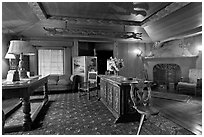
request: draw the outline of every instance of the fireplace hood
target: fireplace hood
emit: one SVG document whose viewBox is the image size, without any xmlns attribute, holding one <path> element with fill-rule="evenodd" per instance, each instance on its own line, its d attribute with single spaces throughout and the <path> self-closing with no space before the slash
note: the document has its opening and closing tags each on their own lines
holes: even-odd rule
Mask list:
<svg viewBox="0 0 204 137">
<path fill-rule="evenodd" d="M 171 59 L 175 60 L 174 59 L 180 60 L 178 59 L 187 59 L 194 58 L 198 58 L 198 56 L 196 55 L 193 55 L 189 56 L 184 56 L 170 57 L 146 57 L 144 58 L 146 62 L 147 61 L 155 61 L 159 60 L 157 61 L 168 60 L 173 60 Z"/>
</svg>

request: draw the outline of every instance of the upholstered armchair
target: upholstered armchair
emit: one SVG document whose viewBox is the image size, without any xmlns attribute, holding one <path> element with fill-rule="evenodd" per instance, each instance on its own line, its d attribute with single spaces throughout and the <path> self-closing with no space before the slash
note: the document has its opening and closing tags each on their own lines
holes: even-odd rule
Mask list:
<svg viewBox="0 0 204 137">
<path fill-rule="evenodd" d="M 202 89 L 202 70 L 200 69 L 190 69 L 189 71 L 189 75 L 188 80 L 184 80 L 182 77 L 179 83 L 178 81 L 177 90 L 179 93 L 182 90 L 194 91 L 195 97 L 197 93 L 197 91 Z"/>
</svg>

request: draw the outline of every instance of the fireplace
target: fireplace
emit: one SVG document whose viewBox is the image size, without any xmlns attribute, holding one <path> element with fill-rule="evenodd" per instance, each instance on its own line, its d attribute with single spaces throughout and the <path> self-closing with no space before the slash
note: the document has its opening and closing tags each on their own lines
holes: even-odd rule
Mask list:
<svg viewBox="0 0 204 137">
<path fill-rule="evenodd" d="M 180 81 L 181 74 L 181 70 L 179 65 L 175 64 L 156 64 L 153 68 L 153 81 L 157 83 L 158 84 L 162 84 L 169 85 L 169 83 L 178 83 L 179 79 Z"/>
<path fill-rule="evenodd" d="M 195 69 L 197 56 L 182 56 L 180 57 L 145 57 L 144 64 L 145 62 L 145 68 L 147 71 L 149 81 L 150 80 L 160 85 L 166 85 L 168 89 L 168 87 L 171 83 L 172 84 L 176 85 L 182 76 L 184 79 L 188 79 L 188 77 L 189 69 L 194 68 Z"/>
</svg>

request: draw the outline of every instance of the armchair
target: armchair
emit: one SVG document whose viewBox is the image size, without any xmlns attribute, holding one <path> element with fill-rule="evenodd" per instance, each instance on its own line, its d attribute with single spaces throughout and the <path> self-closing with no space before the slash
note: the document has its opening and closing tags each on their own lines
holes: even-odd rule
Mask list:
<svg viewBox="0 0 204 137">
<path fill-rule="evenodd" d="M 200 69 L 190 69 L 189 72 L 189 76 L 187 80 L 184 80 L 182 77 L 179 83 L 178 81 L 177 89 L 178 93 L 182 90 L 187 90 L 194 91 L 195 97 L 197 93 L 197 91 L 202 89 L 202 70 Z"/>
</svg>

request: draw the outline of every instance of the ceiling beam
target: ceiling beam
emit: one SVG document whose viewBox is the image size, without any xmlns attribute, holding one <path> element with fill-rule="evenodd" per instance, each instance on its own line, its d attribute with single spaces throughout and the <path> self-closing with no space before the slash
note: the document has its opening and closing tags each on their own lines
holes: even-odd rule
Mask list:
<svg viewBox="0 0 204 137">
<path fill-rule="evenodd" d="M 144 27 L 148 25 L 149 24 L 161 19 L 162 18 L 163 18 L 168 15 L 177 10 L 178 10 L 183 7 L 190 3 L 191 2 L 174 2 L 170 4 L 164 8 L 158 11 L 148 18 L 146 19 L 142 22 L 141 21 L 141 26 Z"/>
<path fill-rule="evenodd" d="M 182 38 L 192 37 L 196 35 L 202 34 L 202 26 L 201 26 L 194 28 L 190 30 L 183 32 L 173 36 L 174 37 L 171 37 L 162 41 L 162 42 L 178 39 L 184 39 Z"/>
<path fill-rule="evenodd" d="M 43 9 L 40 3 L 34 2 L 28 2 L 28 4 L 39 19 L 40 20 L 42 20 L 47 19 L 47 15 L 45 11 Z"/>
<path fill-rule="evenodd" d="M 91 25 L 102 25 L 107 26 L 120 25 L 135 26 L 139 26 L 141 25 L 140 22 L 136 21 L 130 21 L 122 20 L 106 19 L 100 19 L 88 18 L 76 17 L 54 16 L 50 16 L 49 19 L 56 20 L 66 21 L 68 25 L 69 24 L 76 24 Z"/>
</svg>

